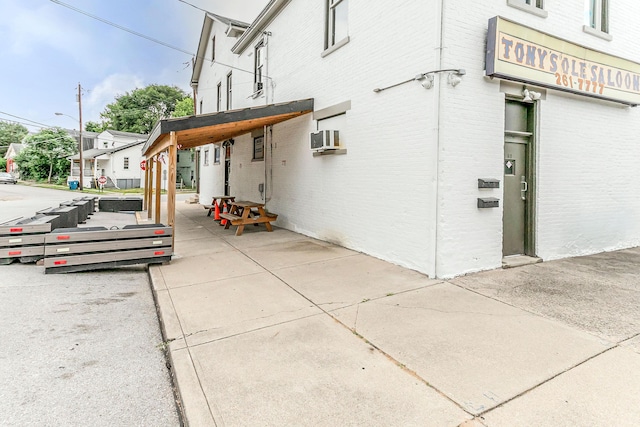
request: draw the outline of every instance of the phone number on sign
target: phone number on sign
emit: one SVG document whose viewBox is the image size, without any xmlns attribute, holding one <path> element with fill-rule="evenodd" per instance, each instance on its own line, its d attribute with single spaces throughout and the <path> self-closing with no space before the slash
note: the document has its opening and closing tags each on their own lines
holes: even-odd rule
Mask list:
<svg viewBox="0 0 640 427">
<path fill-rule="evenodd" d="M 602 95 L 605 87 L 605 84 L 592 81 L 580 78 L 573 78 L 573 76 L 565 74 L 555 73 L 556 81 L 556 85 L 567 87 L 572 89 L 577 89 L 581 91 L 591 92 Z M 579 86 L 576 88 L 576 83 Z"/>
</svg>

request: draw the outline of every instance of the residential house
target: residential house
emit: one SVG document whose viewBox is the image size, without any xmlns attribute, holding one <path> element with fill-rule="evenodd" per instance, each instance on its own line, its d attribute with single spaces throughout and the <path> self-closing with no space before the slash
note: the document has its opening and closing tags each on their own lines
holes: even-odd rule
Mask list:
<svg viewBox="0 0 640 427">
<path fill-rule="evenodd" d="M 639 2 L 494 0 L 473 3 L 466 0 L 408 0 L 401 3 L 358 0 L 271 0 L 250 26 L 209 13 L 205 17 L 192 79 L 199 114 L 195 117 L 160 121 L 144 147 L 145 157 L 178 145 L 197 148 L 199 199 L 206 203 L 213 195 L 230 194 L 240 199 L 266 202 L 267 209 L 279 214 L 276 225 L 359 251 L 441 278 L 499 267 L 516 259 L 525 263 L 562 258 L 640 245 L 640 199 L 635 195 L 640 179 L 638 134 L 640 127 L 640 91 L 640 32 L 635 17 L 640 16 Z"/>
<path fill-rule="evenodd" d="M 23 145 L 19 143 L 11 143 L 8 147 L 4 157 L 7 161 L 6 166 L 6 171 L 15 175 L 19 174 L 18 173 L 18 166 L 13 159 L 19 154 L 23 147 Z"/>
</svg>

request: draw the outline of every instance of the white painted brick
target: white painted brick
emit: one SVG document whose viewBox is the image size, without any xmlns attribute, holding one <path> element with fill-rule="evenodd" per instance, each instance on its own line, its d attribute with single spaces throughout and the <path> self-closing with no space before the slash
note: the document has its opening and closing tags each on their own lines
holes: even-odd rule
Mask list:
<svg viewBox="0 0 640 427">
<path fill-rule="evenodd" d="M 349 43 L 322 59 L 324 27 L 324 2 L 293 0 L 269 26 L 268 73 L 274 84 L 267 87 L 267 96 L 252 99 L 253 47 L 236 56 L 229 51 L 236 40 L 225 38 L 223 26 L 215 25 L 219 62 L 250 71 L 234 70 L 234 109 L 314 97 L 316 111 L 350 99 L 352 107 L 340 132 L 346 142 L 348 155 L 313 157 L 308 147 L 308 133 L 317 127 L 310 114 L 275 126 L 266 140 L 266 162 L 252 162 L 252 136 L 236 137 L 232 158 L 231 193 L 242 199 L 259 200 L 258 183 L 267 182 L 267 208 L 279 214 L 277 225 L 352 248 L 429 274 L 445 277 L 499 267 L 502 259 L 502 208 L 478 210 L 475 201 L 480 196 L 502 198 L 502 190 L 478 190 L 477 178 L 503 178 L 504 98 L 498 81 L 484 78 L 484 53 L 488 19 L 498 15 L 586 46 L 640 62 L 640 29 L 633 20 L 640 15 L 640 3 L 627 0 L 612 4 L 611 25 L 613 40 L 609 42 L 582 32 L 584 0 L 546 1 L 547 19 L 508 6 L 506 0 L 479 2 L 452 0 L 445 1 L 442 64 L 438 63 L 439 1 L 407 0 L 393 2 L 349 1 Z M 540 105 L 540 128 L 537 167 L 537 252 L 544 260 L 640 245 L 639 157 L 640 111 L 549 90 Z M 425 90 L 416 81 L 376 94 L 372 89 L 402 82 L 422 72 L 442 68 L 464 68 L 468 72 L 456 88 L 446 84 L 446 73 L 435 78 L 436 88 Z M 216 85 L 221 80 L 225 89 L 228 66 L 204 64 L 198 92 L 206 113 L 215 111 Z M 221 164 L 202 167 L 201 200 L 223 191 L 224 157 Z"/>
</svg>

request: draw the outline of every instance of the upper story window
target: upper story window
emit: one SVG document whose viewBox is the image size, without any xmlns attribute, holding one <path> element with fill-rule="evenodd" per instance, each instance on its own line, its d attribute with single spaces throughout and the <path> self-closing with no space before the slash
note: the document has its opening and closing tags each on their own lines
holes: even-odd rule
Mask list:
<svg viewBox="0 0 640 427">
<path fill-rule="evenodd" d="M 327 0 L 327 5 L 326 9 L 327 13 L 326 20 L 325 47 L 325 54 L 331 53 L 331 52 L 347 43 L 349 41 L 348 30 L 348 0 Z"/>
<path fill-rule="evenodd" d="M 220 81 L 217 85 L 217 94 L 216 111 L 219 112 L 221 111 L 222 105 L 222 84 Z"/>
<path fill-rule="evenodd" d="M 601 37 L 608 40 L 612 39 L 609 33 L 609 0 L 586 0 L 586 25 L 583 27 L 585 32 Z"/>
<path fill-rule="evenodd" d="M 199 104 L 200 115 L 201 114 L 203 114 L 203 100 L 201 100 Z"/>
<path fill-rule="evenodd" d="M 227 74 L 227 102 L 226 106 L 227 110 L 233 109 L 232 108 L 232 73 Z"/>
<path fill-rule="evenodd" d="M 262 91 L 263 87 L 264 56 L 265 50 L 264 42 L 262 41 L 255 47 L 254 58 L 254 93 Z"/>
<path fill-rule="evenodd" d="M 212 39 L 212 44 L 211 42 L 212 48 L 212 62 L 215 61 L 216 57 L 216 40 L 215 35 Z"/>
<path fill-rule="evenodd" d="M 214 164 L 220 164 L 220 146 L 216 145 L 215 147 L 214 145 Z"/>
<path fill-rule="evenodd" d="M 546 10 L 544 10 L 544 0 L 507 0 L 507 4 L 512 7 L 520 9 L 538 16 L 546 18 L 548 14 Z"/>
<path fill-rule="evenodd" d="M 123 169 L 128 170 L 129 168 L 129 157 L 124 157 L 124 160 Z"/>
</svg>

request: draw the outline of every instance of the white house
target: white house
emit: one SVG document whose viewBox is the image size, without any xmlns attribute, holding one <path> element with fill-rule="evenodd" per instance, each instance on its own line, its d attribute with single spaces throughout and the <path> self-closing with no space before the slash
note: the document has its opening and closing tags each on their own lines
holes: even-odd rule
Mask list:
<svg viewBox="0 0 640 427">
<path fill-rule="evenodd" d="M 143 171 L 140 166 L 142 159 L 141 147 L 149 135 L 110 130 L 106 130 L 98 134 L 90 132 L 87 138 L 83 131 L 83 164 L 84 186 L 96 187 L 98 177 L 103 176 L 108 177 L 106 186 L 120 188 L 140 188 L 143 183 L 142 177 Z M 70 157 L 72 164 L 72 172 L 68 180 L 77 180 L 79 175 L 79 154 Z"/>
<path fill-rule="evenodd" d="M 500 267 L 504 262 L 548 260 L 640 245 L 640 200 L 637 196 L 640 122 L 640 67 L 639 29 L 640 2 L 624 0 L 611 4 L 606 1 L 493 0 L 482 2 L 463 0 L 408 0 L 401 3 L 357 0 L 271 0 L 251 26 L 209 13 L 205 18 L 192 79 L 199 114 L 195 117 L 160 121 L 144 148 L 146 156 L 171 146 L 198 147 L 199 197 L 205 204 L 213 195 L 228 194 L 247 200 L 265 201 L 268 209 L 279 214 L 276 225 L 363 252 L 441 278 Z M 338 146 L 322 151 L 310 150 L 310 134 L 322 130 L 336 131 Z M 332 139 L 316 134 L 312 139 L 328 143 Z"/>
</svg>

